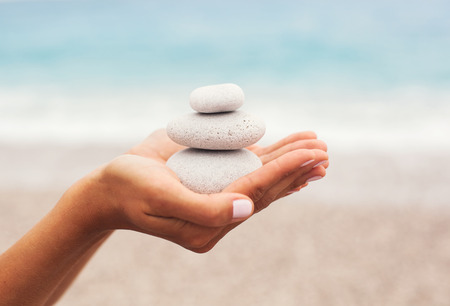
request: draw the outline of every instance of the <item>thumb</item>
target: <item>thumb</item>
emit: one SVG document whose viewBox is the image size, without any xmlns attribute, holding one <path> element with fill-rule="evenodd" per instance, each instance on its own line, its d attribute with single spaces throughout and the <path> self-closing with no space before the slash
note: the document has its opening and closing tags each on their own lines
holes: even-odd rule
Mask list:
<svg viewBox="0 0 450 306">
<path fill-rule="evenodd" d="M 252 215 L 254 209 L 254 205 L 250 198 L 242 194 L 234 193 L 198 194 L 186 188 L 182 188 L 182 192 L 176 193 L 172 202 L 165 206 L 172 211 L 168 212 L 174 217 L 197 224 L 210 227 L 220 227 L 228 224 L 245 220 Z"/>
</svg>

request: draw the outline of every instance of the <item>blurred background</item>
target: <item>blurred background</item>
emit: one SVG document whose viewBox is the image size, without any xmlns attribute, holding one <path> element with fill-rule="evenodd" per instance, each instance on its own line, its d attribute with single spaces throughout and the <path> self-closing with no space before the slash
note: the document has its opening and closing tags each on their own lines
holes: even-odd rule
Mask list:
<svg viewBox="0 0 450 306">
<path fill-rule="evenodd" d="M 10 1 L 0 0 L 0 186 L 1 250 L 6 249 L 50 209 L 64 190 L 80 177 L 124 151 L 154 130 L 164 126 L 173 118 L 189 111 L 188 96 L 198 86 L 229 82 L 239 84 L 246 94 L 245 109 L 266 121 L 267 131 L 260 144 L 268 144 L 295 131 L 313 130 L 328 144 L 331 164 L 325 179 L 286 199 L 242 225 L 210 253 L 201 256 L 188 253 L 176 246 L 134 233 L 117 233 L 94 260 L 60 305 L 145 305 L 149 303 L 165 305 L 227 305 L 231 304 L 263 305 L 308 303 L 312 305 L 443 305 L 450 300 L 449 264 L 450 246 L 449 184 L 450 180 L 450 3 L 446 1 L 271 1 L 102 1 L 98 0 Z"/>
</svg>

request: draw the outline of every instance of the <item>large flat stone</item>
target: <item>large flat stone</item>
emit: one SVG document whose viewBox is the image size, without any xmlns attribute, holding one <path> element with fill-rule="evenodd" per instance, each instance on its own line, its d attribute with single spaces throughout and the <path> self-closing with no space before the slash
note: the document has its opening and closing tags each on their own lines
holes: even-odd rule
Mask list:
<svg viewBox="0 0 450 306">
<path fill-rule="evenodd" d="M 170 122 L 167 127 L 167 133 L 170 138 L 177 143 L 186 146 L 194 148 L 214 150 L 232 150 L 244 148 L 257 142 L 265 134 L 265 125 L 263 121 L 256 117 L 241 111 L 236 111 L 232 112 L 209 114 L 191 113 L 180 117 Z"/>
<path fill-rule="evenodd" d="M 183 185 L 195 192 L 208 194 L 220 192 L 232 182 L 252 172 L 262 166 L 262 164 L 258 156 L 246 149 L 227 151 L 220 151 L 202 150 L 189 148 L 178 152 L 169 158 L 166 164 L 171 170 L 175 172 Z"/>
</svg>

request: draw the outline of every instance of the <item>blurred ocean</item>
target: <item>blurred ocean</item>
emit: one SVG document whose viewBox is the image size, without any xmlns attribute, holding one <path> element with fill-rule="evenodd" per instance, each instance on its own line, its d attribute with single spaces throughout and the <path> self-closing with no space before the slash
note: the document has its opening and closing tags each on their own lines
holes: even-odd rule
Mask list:
<svg viewBox="0 0 450 306">
<path fill-rule="evenodd" d="M 450 148 L 450 1 L 277 1 L 55 1 L 4 1 L 0 2 L 0 143 L 99 143 L 136 142 L 178 115 L 189 111 L 188 96 L 198 86 L 229 82 L 239 84 L 246 94 L 246 104 L 243 109 L 258 115 L 267 122 L 267 133 L 263 141 L 269 141 L 299 130 L 314 130 L 335 149 L 350 150 L 357 148 L 384 150 L 437 150 Z"/>
</svg>

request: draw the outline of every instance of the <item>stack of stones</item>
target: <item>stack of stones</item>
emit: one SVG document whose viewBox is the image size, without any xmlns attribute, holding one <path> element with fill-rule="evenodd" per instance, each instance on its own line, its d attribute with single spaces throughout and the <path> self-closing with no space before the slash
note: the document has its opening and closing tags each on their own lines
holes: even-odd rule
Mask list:
<svg viewBox="0 0 450 306">
<path fill-rule="evenodd" d="M 167 166 L 176 173 L 182 184 L 194 191 L 200 193 L 216 193 L 221 191 L 232 182 L 262 166 L 260 159 L 252 152 L 244 148 L 257 142 L 265 134 L 265 123 L 259 119 L 238 109 L 244 104 L 244 94 L 241 88 L 234 84 L 220 84 L 197 88 L 190 94 L 190 105 L 196 112 L 187 114 L 170 122 L 167 127 L 167 134 L 175 142 L 181 145 L 189 147 L 174 154 L 167 162 Z"/>
</svg>

